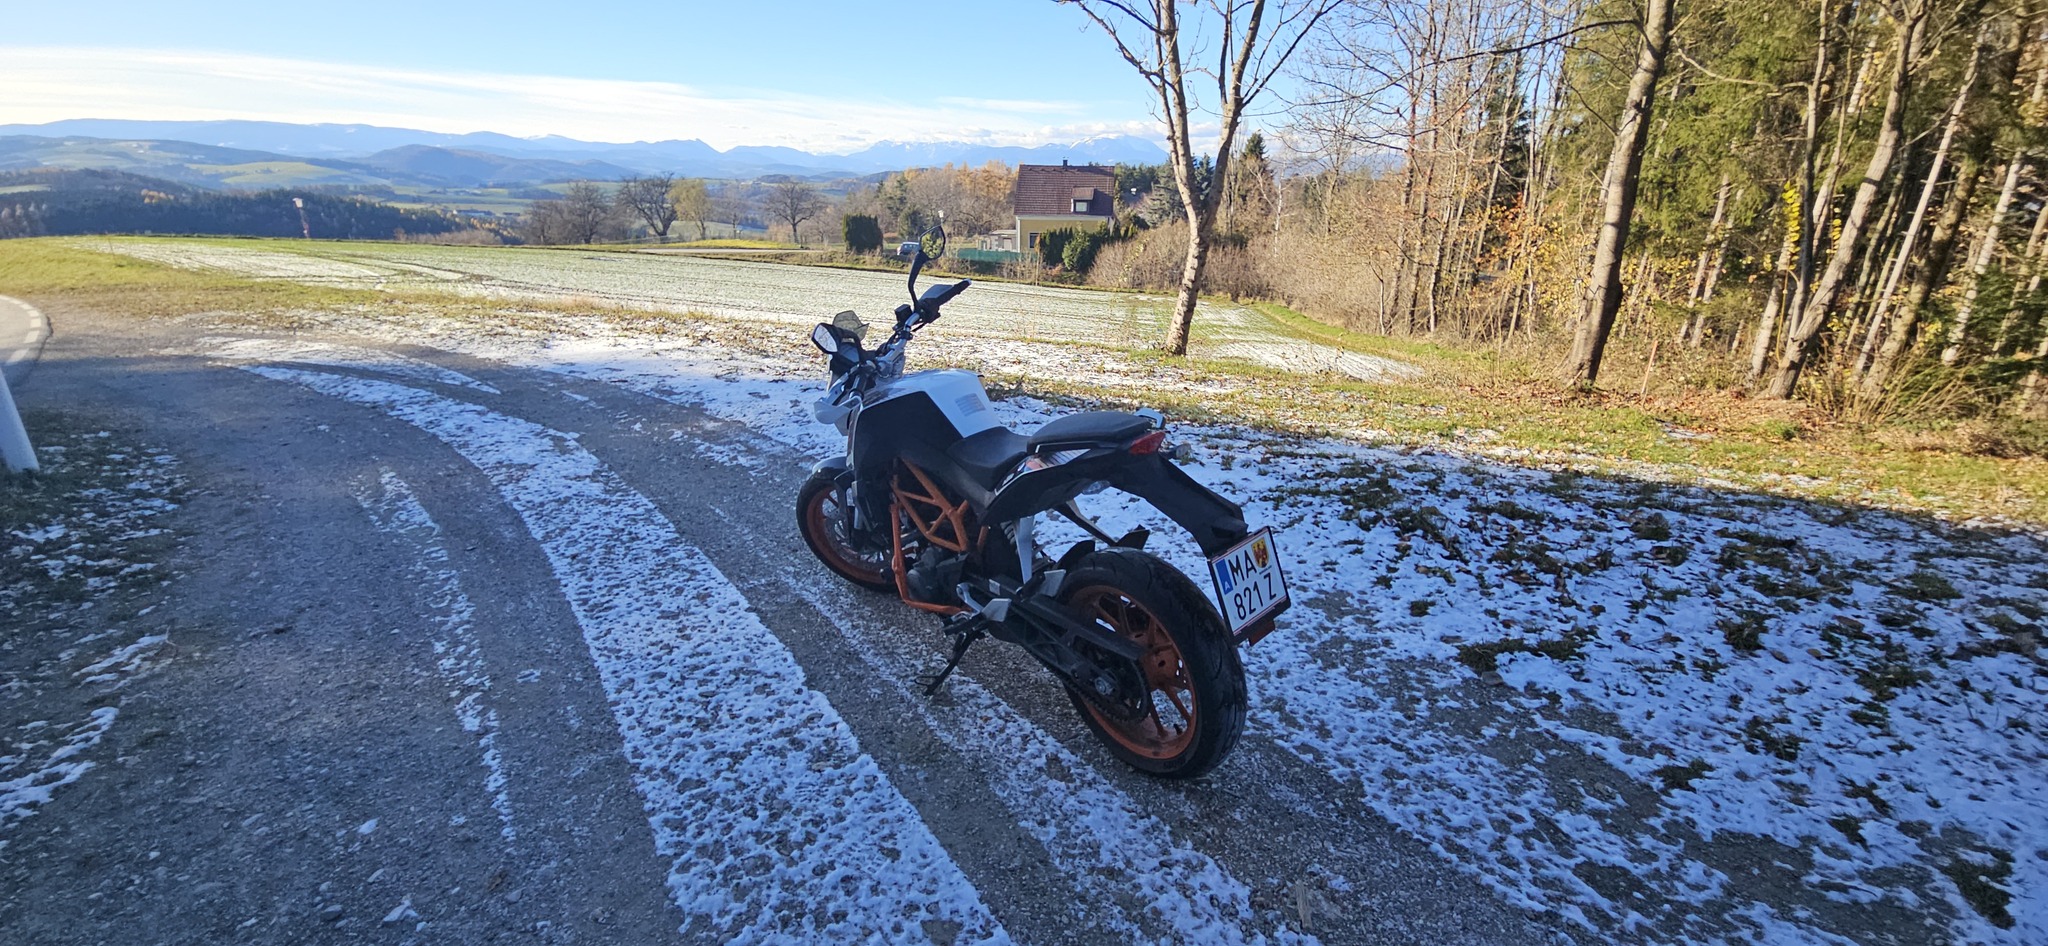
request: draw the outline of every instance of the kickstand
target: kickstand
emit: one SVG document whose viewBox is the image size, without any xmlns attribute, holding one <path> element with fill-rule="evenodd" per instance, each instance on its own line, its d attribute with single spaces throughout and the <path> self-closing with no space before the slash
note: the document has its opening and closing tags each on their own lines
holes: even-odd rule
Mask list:
<svg viewBox="0 0 2048 946">
<path fill-rule="evenodd" d="M 946 631 L 954 637 L 950 658 L 942 669 L 935 674 L 920 676 L 916 682 L 923 684 L 927 697 L 937 696 L 941 687 L 959 665 L 970 646 L 986 634 L 978 621 L 968 621 L 963 628 L 948 627 Z"/>
</svg>

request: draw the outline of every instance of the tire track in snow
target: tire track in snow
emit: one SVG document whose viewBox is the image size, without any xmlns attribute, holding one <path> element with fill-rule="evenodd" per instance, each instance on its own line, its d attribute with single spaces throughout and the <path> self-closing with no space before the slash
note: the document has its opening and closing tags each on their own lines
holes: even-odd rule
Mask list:
<svg viewBox="0 0 2048 946">
<path fill-rule="evenodd" d="M 1171 830 L 1077 755 L 962 670 L 949 677 L 946 691 L 953 705 L 937 711 L 914 683 L 912 670 L 932 658 L 930 650 L 909 646 L 900 635 L 864 636 L 852 630 L 860 621 L 835 604 L 812 576 L 789 574 L 784 583 L 795 595 L 823 615 L 874 674 L 895 691 L 896 705 L 910 707 L 944 742 L 976 761 L 994 791 L 1028 833 L 1041 843 L 1056 868 L 1075 879 L 1075 896 L 1088 907 L 1085 914 L 1132 943 L 1171 942 L 1214 944 L 1315 944 L 1317 938 L 1282 927 L 1270 937 L 1256 929 L 1250 890 L 1208 855 L 1173 840 Z M 1112 894 L 1134 891 L 1146 910 L 1134 918 Z M 788 571 L 759 550 L 756 554 L 773 571 Z M 711 510 L 729 524 L 740 524 L 716 505 Z"/>
<path fill-rule="evenodd" d="M 406 482 L 388 469 L 382 471 L 377 485 L 361 484 L 355 491 L 356 498 L 378 530 L 402 540 L 416 552 L 410 566 L 413 580 L 428 591 L 427 600 L 436 611 L 437 634 L 431 642 L 439 674 L 456 702 L 455 711 L 462 729 L 476 738 L 485 772 L 484 787 L 501 822 L 500 838 L 509 843 L 518 839 L 508 791 L 509 780 L 497 742 L 501 727 L 498 712 L 483 701 L 492 686 L 474 623 L 475 610 L 446 551 L 441 528 L 429 515 Z"/>
<path fill-rule="evenodd" d="M 435 363 L 378 349 L 361 348 L 307 340 L 281 340 L 261 338 L 203 338 L 199 340 L 209 357 L 225 360 L 257 362 L 291 362 L 365 370 L 411 379 L 467 388 L 494 395 L 502 393 L 497 388 Z"/>
<path fill-rule="evenodd" d="M 661 855 L 672 860 L 667 882 L 674 900 L 690 918 L 683 932 L 731 943 L 800 940 L 894 944 L 926 938 L 926 923 L 957 924 L 960 942 L 1008 943 L 1010 939 L 955 863 L 821 694 L 810 688 L 793 656 L 751 611 L 745 599 L 698 550 L 683 543 L 670 522 L 567 434 L 399 384 L 268 366 L 242 366 L 252 373 L 386 412 L 444 441 L 485 473 L 541 546 L 579 623 L 605 688 Z"/>
</svg>

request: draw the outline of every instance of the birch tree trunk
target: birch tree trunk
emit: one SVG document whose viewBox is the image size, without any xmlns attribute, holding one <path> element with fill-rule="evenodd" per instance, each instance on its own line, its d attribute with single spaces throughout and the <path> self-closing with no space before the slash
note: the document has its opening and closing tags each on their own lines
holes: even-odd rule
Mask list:
<svg viewBox="0 0 2048 946">
<path fill-rule="evenodd" d="M 1865 383 L 1865 395 L 1874 395 L 1881 387 L 1883 379 L 1877 378 L 1878 388 L 1869 387 L 1870 371 L 1878 339 L 1883 331 L 1903 274 L 1912 258 L 1930 206 L 1936 192 L 1967 103 L 1975 83 L 1984 50 L 1985 34 L 1980 33 L 1979 42 L 1974 46 L 1963 77 L 1945 119 L 1943 135 L 1938 144 L 1909 222 L 1894 255 L 1879 293 L 1869 328 L 1852 372 Z M 1891 337 L 1910 334 L 1918 312 L 1910 307 L 1899 314 L 1899 324 L 1891 326 Z"/>
<path fill-rule="evenodd" d="M 1873 397 L 1881 393 L 1914 339 L 1914 331 L 1934 290 L 1946 277 L 1968 208 L 1972 201 L 1983 167 L 1981 155 L 1974 148 L 1965 149 L 1957 164 L 1957 175 L 1930 235 L 1927 254 L 1914 278 L 1895 318 L 1892 330 L 1885 338 L 1864 378 L 1863 390 L 1866 397 Z"/>
<path fill-rule="evenodd" d="M 1566 380 L 1586 387 L 1594 384 L 1622 296 L 1620 273 L 1627 238 L 1632 222 L 1640 168 L 1656 86 L 1662 74 L 1670 40 L 1675 0 L 1647 0 L 1642 30 L 1643 40 L 1605 175 L 1601 225 L 1589 274 L 1585 305 L 1566 370 Z"/>
<path fill-rule="evenodd" d="M 2015 196 L 2020 173 L 2025 163 L 2025 149 L 2019 149 L 2008 162 L 2001 189 L 1984 229 L 1980 232 L 1969 259 L 1971 282 L 1947 332 L 1947 342 L 1940 355 L 1943 364 L 1953 366 L 1962 356 L 1968 342 L 1968 332 L 1979 295 L 1980 288 L 1998 244 L 2002 224 Z"/>
<path fill-rule="evenodd" d="M 1250 0 L 1207 7 L 1215 19 L 1214 66 L 1196 65 L 1192 72 L 1213 78 L 1218 125 L 1216 152 L 1209 188 L 1197 191 L 1188 84 L 1189 66 L 1181 45 L 1180 6 L 1176 0 L 1157 0 L 1145 7 L 1135 3 L 1062 0 L 1076 6 L 1109 36 L 1121 57 L 1138 72 L 1154 92 L 1167 125 L 1170 161 L 1190 230 L 1183 276 L 1165 348 L 1173 355 L 1185 355 L 1220 200 L 1228 179 L 1235 137 L 1243 114 L 1313 29 L 1334 6 L 1336 0 L 1280 0 L 1272 29 L 1268 29 L 1266 0 Z M 1127 42 L 1119 28 L 1134 35 L 1135 42 Z"/>
<path fill-rule="evenodd" d="M 2008 163 L 2004 181 L 1988 222 L 1978 239 L 1971 258 L 1971 283 L 1950 327 L 1947 345 L 1940 355 L 1944 365 L 1954 365 L 1965 352 L 1968 345 L 1968 329 L 1974 314 L 1981 286 L 1997 246 L 2003 222 L 2013 203 L 2020 175 L 2028 161 L 2028 150 L 2024 144 L 2018 146 Z M 2027 115 L 2038 111 L 2043 98 L 2044 87 L 2048 87 L 2048 62 L 2044 62 L 2036 77 L 2028 102 Z"/>
<path fill-rule="evenodd" d="M 1725 247 L 1726 236 L 1723 232 L 1725 213 L 1731 187 L 1731 175 L 1724 170 L 1718 187 L 1714 213 L 1709 227 L 1707 244 L 1702 247 L 1698 254 L 1693 279 L 1688 292 L 1688 305 L 1695 310 L 1688 323 L 1684 340 L 1691 346 L 1696 348 L 1702 345 L 1704 316 L 1698 306 L 1710 293 L 1710 272 L 1718 272 L 1720 249 Z"/>
<path fill-rule="evenodd" d="M 1867 169 L 1837 238 L 1827 267 L 1788 332 L 1788 349 L 1781 357 L 1765 396 L 1775 399 L 1789 398 L 1796 386 L 1807 358 L 1811 355 L 1815 341 L 1834 307 L 1882 182 L 1886 180 L 1902 136 L 1902 116 L 1926 16 L 1926 0 L 1911 0 L 1899 20 L 1896 35 L 1897 56 L 1879 136 Z"/>
<path fill-rule="evenodd" d="M 2021 261 L 1999 330 L 1997 343 L 1993 350 L 1994 354 L 2002 356 L 2007 353 L 2008 341 L 2017 327 L 2025 302 L 2030 298 L 2040 282 L 2039 254 L 2044 233 L 2048 233 L 2048 203 L 2036 213 L 2035 223 L 2030 233 L 2028 242 L 2021 256 Z M 2028 277 L 2026 290 L 2018 289 L 2018 276 Z"/>
<path fill-rule="evenodd" d="M 1794 240 L 1788 239 L 1781 243 L 1780 251 L 1770 272 L 1772 281 L 1754 339 L 1750 359 L 1749 378 L 1752 383 L 1761 377 L 1770 360 L 1770 352 L 1781 314 L 1786 307 L 1786 297 L 1789 289 L 1787 270 L 1792 264 L 1795 251 Z"/>
</svg>

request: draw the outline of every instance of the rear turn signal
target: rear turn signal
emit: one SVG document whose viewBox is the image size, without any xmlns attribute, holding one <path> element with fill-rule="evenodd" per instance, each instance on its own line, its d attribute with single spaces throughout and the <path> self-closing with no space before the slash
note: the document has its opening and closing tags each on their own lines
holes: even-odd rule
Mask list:
<svg viewBox="0 0 2048 946">
<path fill-rule="evenodd" d="M 1142 456 L 1157 453 L 1165 442 L 1166 434 L 1164 430 L 1157 430 L 1140 437 L 1131 442 L 1126 448 L 1128 453 L 1135 456 Z"/>
</svg>

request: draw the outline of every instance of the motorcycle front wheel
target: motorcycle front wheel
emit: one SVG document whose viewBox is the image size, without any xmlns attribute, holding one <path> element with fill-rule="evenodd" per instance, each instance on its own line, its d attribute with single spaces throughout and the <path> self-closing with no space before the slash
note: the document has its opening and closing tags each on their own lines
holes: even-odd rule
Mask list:
<svg viewBox="0 0 2048 946">
<path fill-rule="evenodd" d="M 1059 598 L 1075 616 L 1131 641 L 1144 650 L 1135 676 L 1118 693 L 1090 695 L 1069 688 L 1068 695 L 1092 732 L 1117 757 L 1138 770 L 1163 778 L 1184 779 L 1204 775 L 1226 758 L 1242 734 L 1248 700 L 1242 665 L 1221 619 L 1191 580 L 1167 563 L 1142 551 L 1114 548 L 1088 554 L 1068 570 Z"/>
<path fill-rule="evenodd" d="M 846 495 L 830 473 L 815 473 L 798 493 L 797 517 L 800 534 L 812 553 L 832 571 L 848 581 L 873 591 L 895 594 L 897 590 L 891 568 L 889 550 L 861 548 L 852 538 L 851 511 L 845 507 Z"/>
</svg>

